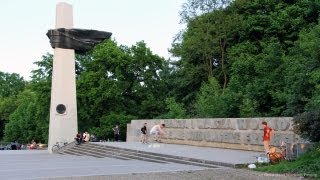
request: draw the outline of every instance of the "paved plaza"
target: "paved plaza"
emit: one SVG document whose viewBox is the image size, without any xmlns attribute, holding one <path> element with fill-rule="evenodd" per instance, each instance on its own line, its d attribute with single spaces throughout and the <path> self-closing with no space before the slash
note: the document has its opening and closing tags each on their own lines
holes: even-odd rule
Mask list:
<svg viewBox="0 0 320 180">
<path fill-rule="evenodd" d="M 107 158 L 97 158 L 85 156 L 60 155 L 56 154 L 50 154 L 44 150 L 23 150 L 19 151 L 1 151 L 0 154 L 1 161 L 0 170 L 0 180 L 11 179 L 33 179 L 53 177 L 89 176 L 122 174 L 156 172 L 161 172 L 189 170 L 201 170 L 206 168 L 187 165 L 170 163 L 155 163 L 133 160 L 129 160 L 131 161 Z"/>
<path fill-rule="evenodd" d="M 45 150 L 21 150 L 11 151 L 0 151 L 0 157 L 1 161 L 0 170 L 0 180 L 21 179 L 76 179 L 80 180 L 115 179 L 147 179 L 154 180 L 167 179 L 171 180 L 180 179 L 296 179 L 297 177 L 290 175 L 277 175 L 257 172 L 245 169 L 237 169 L 219 166 L 216 168 L 210 168 L 174 163 L 159 163 L 136 160 L 124 160 L 109 158 L 97 158 L 86 156 L 63 155 L 55 154 L 50 154 Z M 146 150 L 165 153 L 173 155 L 188 156 L 196 158 L 207 158 L 213 160 L 224 160 L 229 163 L 240 162 L 244 162 L 246 158 L 240 156 L 247 154 L 249 158 L 253 152 L 246 152 L 220 149 L 220 151 L 209 148 L 189 146 L 164 144 L 147 144 L 119 142 L 107 143 L 109 145 Z"/>
</svg>

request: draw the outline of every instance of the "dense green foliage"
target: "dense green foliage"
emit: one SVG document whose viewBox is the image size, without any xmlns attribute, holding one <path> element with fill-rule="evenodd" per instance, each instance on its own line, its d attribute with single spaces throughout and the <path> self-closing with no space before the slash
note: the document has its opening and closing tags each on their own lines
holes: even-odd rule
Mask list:
<svg viewBox="0 0 320 180">
<path fill-rule="evenodd" d="M 79 131 L 87 130 L 102 139 L 112 138 L 112 127 L 116 124 L 120 125 L 121 140 L 125 140 L 126 124 L 133 119 L 171 118 L 183 118 L 204 117 L 208 118 L 223 117 L 241 117 L 296 116 L 303 112 L 316 111 L 320 104 L 320 88 L 319 84 L 320 74 L 320 27 L 319 23 L 320 5 L 319 0 L 246 0 L 187 0 L 181 11 L 181 22 L 186 23 L 186 28 L 178 34 L 170 50 L 175 60 L 161 58 L 152 52 L 143 41 L 130 47 L 119 45 L 114 41 L 108 40 L 98 45 L 89 54 L 76 56 L 76 76 Z M 0 137 L 7 141 L 29 142 L 32 138 L 42 142 L 47 142 L 49 115 L 52 63 L 53 57 L 50 53 L 35 62 L 38 68 L 32 71 L 32 79 L 26 83 L 19 75 L 0 72 Z M 296 127 L 301 135 L 311 126 L 319 127 L 308 123 L 300 123 L 298 119 Z M 319 119 L 314 117 L 313 122 L 319 124 Z M 319 138 L 307 137 L 317 142 Z"/>
<path fill-rule="evenodd" d="M 19 75 L 14 73 L 12 74 L 1 72 L 0 73 L 0 139 L 2 139 L 4 132 L 3 134 L 5 124 L 9 121 L 9 116 L 15 111 L 18 106 L 16 99 L 17 95 L 25 88 L 26 82 Z"/>
<path fill-rule="evenodd" d="M 320 127 L 320 112 L 319 110 L 317 110 L 312 111 L 308 111 L 298 115 L 293 118 L 294 124 L 294 128 L 295 132 L 301 136 L 303 138 L 313 142 L 320 142 L 320 135 L 319 131 Z"/>
</svg>

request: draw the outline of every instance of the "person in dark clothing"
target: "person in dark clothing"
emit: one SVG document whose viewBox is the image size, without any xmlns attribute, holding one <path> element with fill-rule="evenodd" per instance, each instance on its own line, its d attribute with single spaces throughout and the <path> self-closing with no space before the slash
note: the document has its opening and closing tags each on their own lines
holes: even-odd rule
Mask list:
<svg viewBox="0 0 320 180">
<path fill-rule="evenodd" d="M 82 136 L 80 132 L 79 132 L 74 139 L 76 140 L 78 145 L 81 144 L 82 140 Z"/>
<path fill-rule="evenodd" d="M 119 141 L 119 136 L 120 132 L 119 134 L 119 128 L 117 124 L 114 128 L 112 128 L 114 132 L 114 139 L 115 141 Z"/>
<path fill-rule="evenodd" d="M 146 128 L 147 124 L 148 123 L 144 123 L 144 125 L 141 129 L 141 134 L 142 132 L 141 137 L 142 135 L 141 140 L 143 144 L 145 143 L 148 143 L 147 139 L 148 141 L 147 136 L 147 126 Z"/>
</svg>

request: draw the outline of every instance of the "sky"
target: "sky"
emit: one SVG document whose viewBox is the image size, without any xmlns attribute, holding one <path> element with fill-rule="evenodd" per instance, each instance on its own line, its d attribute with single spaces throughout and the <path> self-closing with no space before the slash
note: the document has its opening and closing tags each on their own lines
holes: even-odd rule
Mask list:
<svg viewBox="0 0 320 180">
<path fill-rule="evenodd" d="M 56 4 L 60 2 L 65 2 L 73 5 L 73 20 L 74 28 L 91 29 L 103 31 L 107 31 L 112 33 L 112 39 L 116 40 L 119 44 L 130 46 L 139 41 L 144 41 L 153 53 L 166 58 L 170 57 L 168 50 L 171 46 L 174 36 L 184 27 L 180 23 L 179 11 L 181 11 L 182 5 L 186 0 L 63 0 L 0 0 L 0 21 L 1 25 L 0 34 L 0 71 L 8 73 L 16 73 L 24 77 L 25 80 L 29 80 L 31 75 L 31 70 L 38 68 L 32 63 L 41 60 L 42 56 L 53 52 L 46 34 L 49 29 L 55 29 Z"/>
</svg>

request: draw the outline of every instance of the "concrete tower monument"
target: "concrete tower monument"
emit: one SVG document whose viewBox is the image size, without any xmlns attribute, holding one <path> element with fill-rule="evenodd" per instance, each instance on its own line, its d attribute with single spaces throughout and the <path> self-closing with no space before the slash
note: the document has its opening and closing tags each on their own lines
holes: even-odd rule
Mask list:
<svg viewBox="0 0 320 180">
<path fill-rule="evenodd" d="M 50 107 L 50 115 L 49 134 L 48 149 L 50 153 L 53 145 L 57 142 L 71 142 L 78 131 L 77 118 L 76 90 L 75 75 L 75 49 L 67 49 L 55 47 L 54 50 L 54 54 L 52 76 L 51 102 Z M 56 23 L 55 28 L 65 28 L 69 29 L 73 28 L 73 10 L 71 5 L 66 3 L 58 3 L 56 7 Z"/>
<path fill-rule="evenodd" d="M 93 48 L 97 44 L 106 39 L 110 38 L 111 34 L 110 32 L 91 30 L 77 29 L 73 29 L 73 12 L 72 5 L 65 3 L 58 3 L 56 7 L 56 22 L 55 29 L 48 31 L 47 36 L 49 37 L 51 45 L 54 49 L 53 67 L 52 74 L 52 86 L 51 93 L 50 114 L 49 133 L 48 148 L 49 152 L 52 152 L 52 146 L 57 143 L 66 142 L 70 143 L 70 142 L 74 141 L 74 138 L 78 131 L 77 114 L 76 92 L 75 71 L 75 53 L 85 53 Z"/>
</svg>

